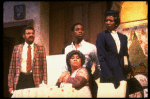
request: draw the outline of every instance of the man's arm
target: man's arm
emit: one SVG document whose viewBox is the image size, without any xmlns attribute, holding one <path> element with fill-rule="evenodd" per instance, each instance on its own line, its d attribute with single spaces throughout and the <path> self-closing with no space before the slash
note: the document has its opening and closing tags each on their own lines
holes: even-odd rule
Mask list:
<svg viewBox="0 0 150 99">
<path fill-rule="evenodd" d="M 43 79 L 45 84 L 47 84 L 47 68 L 46 55 L 45 49 L 46 48 L 42 47 L 42 53 L 43 51 L 42 55 L 43 55 L 42 59 L 43 71 Z"/>
<path fill-rule="evenodd" d="M 129 59 L 128 49 L 127 44 L 128 44 L 127 41 L 127 37 L 128 36 L 124 35 L 125 39 L 125 49 L 124 53 L 125 51 L 124 55 L 127 56 L 128 64 L 128 73 L 132 72 L 132 69 Z"/>
<path fill-rule="evenodd" d="M 12 90 L 15 90 L 13 89 L 14 85 L 13 87 L 14 81 L 15 72 L 16 64 L 16 53 L 15 52 L 17 48 L 16 49 L 16 45 L 13 50 L 13 51 L 10 64 L 8 78 L 8 83 L 9 91 L 11 94 Z"/>
</svg>

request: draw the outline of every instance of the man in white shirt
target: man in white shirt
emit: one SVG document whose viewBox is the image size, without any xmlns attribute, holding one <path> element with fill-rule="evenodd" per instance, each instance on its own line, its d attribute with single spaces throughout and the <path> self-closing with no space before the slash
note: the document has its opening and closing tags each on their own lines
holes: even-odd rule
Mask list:
<svg viewBox="0 0 150 99">
<path fill-rule="evenodd" d="M 85 56 L 85 64 L 84 62 L 83 67 L 88 68 L 86 69 L 90 72 L 88 73 L 91 73 L 91 68 L 94 62 L 95 64 L 95 72 L 91 76 L 93 80 L 99 78 L 100 76 L 100 67 L 99 62 L 97 56 L 97 49 L 95 45 L 85 41 L 83 38 L 84 36 L 84 29 L 82 24 L 81 23 L 77 23 L 73 25 L 71 29 L 72 31 L 73 38 L 73 42 L 65 48 L 65 55 L 67 55 L 70 51 L 74 50 L 78 50 L 84 54 Z M 66 71 L 68 69 L 66 64 L 65 69 L 62 70 Z M 93 84 L 93 88 L 92 91 L 93 89 L 96 93 L 96 87 L 95 89 Z M 95 97 L 94 94 L 93 96 Z M 93 83 L 94 85 L 94 82 Z"/>
<path fill-rule="evenodd" d="M 94 78 L 97 78 L 101 75 L 98 75 L 98 74 L 100 71 L 100 67 L 97 56 L 97 49 L 95 45 L 85 41 L 83 38 L 84 34 L 84 30 L 82 24 L 78 23 L 74 24 L 71 30 L 72 30 L 72 34 L 74 38 L 73 38 L 74 40 L 70 45 L 66 46 L 65 51 L 65 55 L 67 55 L 70 51 L 74 50 L 78 50 L 84 54 L 86 58 L 85 59 L 85 64 L 84 62 L 83 67 L 90 68 L 91 68 L 93 61 L 95 64 L 95 71 L 96 71 L 94 76 L 96 77 Z M 64 71 L 68 69 L 66 65 Z M 97 71 L 97 75 L 96 74 Z"/>
</svg>

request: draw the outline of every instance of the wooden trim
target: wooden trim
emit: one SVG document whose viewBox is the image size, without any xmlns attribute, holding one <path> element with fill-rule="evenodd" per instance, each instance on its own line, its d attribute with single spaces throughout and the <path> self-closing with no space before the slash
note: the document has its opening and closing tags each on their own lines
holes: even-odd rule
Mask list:
<svg viewBox="0 0 150 99">
<path fill-rule="evenodd" d="M 11 27 L 25 25 L 29 25 L 33 26 L 33 19 L 28 19 L 30 20 L 20 20 L 16 21 L 8 22 L 3 23 L 3 28 Z"/>
</svg>

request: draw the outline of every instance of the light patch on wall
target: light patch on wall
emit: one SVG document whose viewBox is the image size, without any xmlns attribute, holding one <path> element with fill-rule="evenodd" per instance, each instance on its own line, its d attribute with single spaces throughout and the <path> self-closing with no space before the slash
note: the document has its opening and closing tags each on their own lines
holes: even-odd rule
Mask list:
<svg viewBox="0 0 150 99">
<path fill-rule="evenodd" d="M 143 19 L 147 19 L 148 11 L 148 3 L 147 5 L 146 1 L 127 1 L 123 3 L 122 6 L 120 14 L 121 22 L 121 23 L 126 22 L 134 21 Z"/>
</svg>

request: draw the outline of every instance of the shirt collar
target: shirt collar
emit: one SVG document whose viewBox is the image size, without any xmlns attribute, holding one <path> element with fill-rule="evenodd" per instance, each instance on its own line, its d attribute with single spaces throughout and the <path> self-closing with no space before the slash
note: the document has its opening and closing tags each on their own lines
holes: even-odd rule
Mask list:
<svg viewBox="0 0 150 99">
<path fill-rule="evenodd" d="M 80 47 L 84 44 L 85 40 L 83 39 L 79 44 Z M 71 43 L 72 47 L 74 46 L 73 42 Z"/>
<path fill-rule="evenodd" d="M 25 41 L 24 47 L 28 48 L 28 45 Z M 31 45 L 30 43 L 30 47 L 33 48 L 34 44 L 33 42 Z"/>
<path fill-rule="evenodd" d="M 117 34 L 117 32 L 118 31 L 114 30 L 110 32 L 113 34 Z"/>
</svg>

